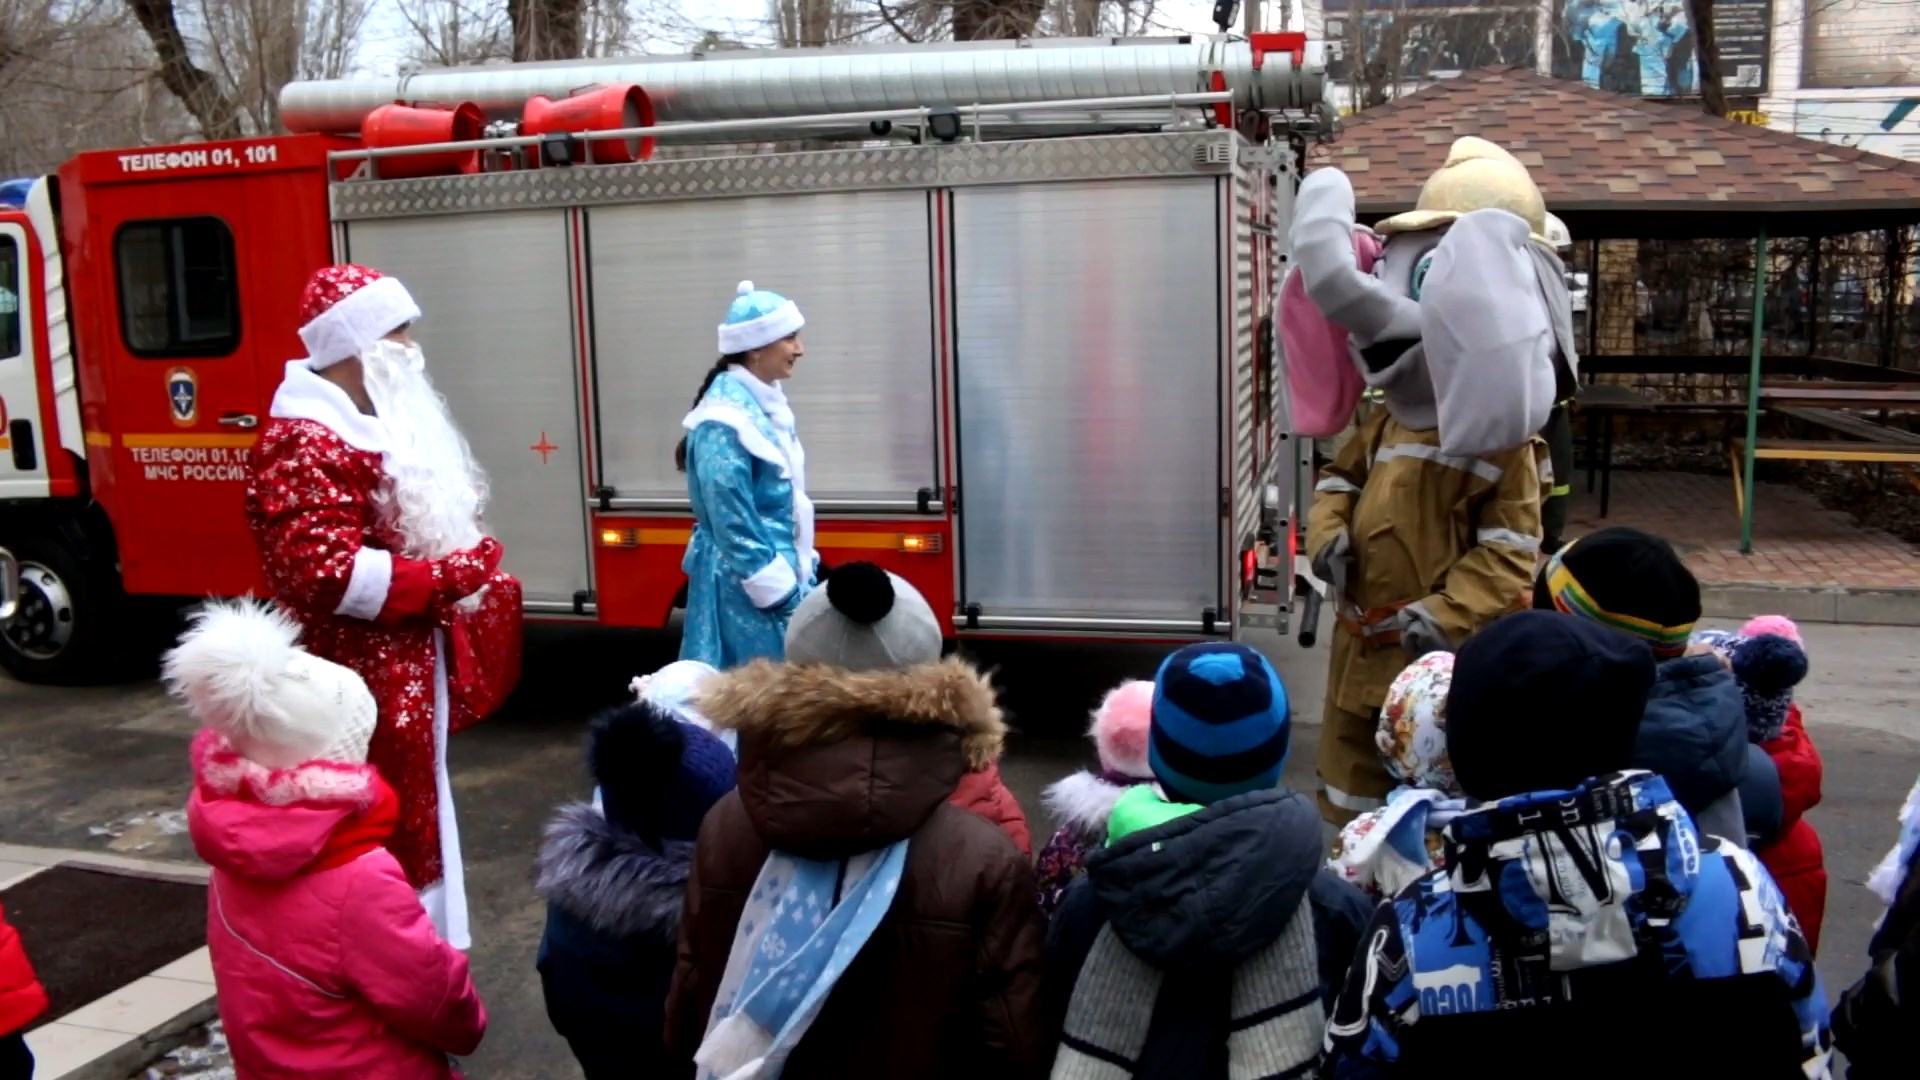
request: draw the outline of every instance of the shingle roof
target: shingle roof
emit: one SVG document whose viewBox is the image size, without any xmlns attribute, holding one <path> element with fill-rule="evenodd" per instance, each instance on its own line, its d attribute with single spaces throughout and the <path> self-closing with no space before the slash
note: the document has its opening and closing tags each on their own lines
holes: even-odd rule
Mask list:
<svg viewBox="0 0 1920 1080">
<path fill-rule="evenodd" d="M 1659 104 L 1517 69 L 1481 69 L 1436 83 L 1408 96 L 1348 117 L 1335 143 L 1315 149 L 1309 166 L 1339 165 L 1354 182 L 1361 216 L 1375 218 L 1413 207 L 1424 180 L 1441 164 L 1453 139 L 1476 134 L 1500 144 L 1528 166 L 1552 210 L 1585 236 L 1750 235 L 1763 213 L 1770 233 L 1779 236 L 1886 226 L 1920 220 L 1920 164 L 1713 117 L 1685 107 Z"/>
</svg>

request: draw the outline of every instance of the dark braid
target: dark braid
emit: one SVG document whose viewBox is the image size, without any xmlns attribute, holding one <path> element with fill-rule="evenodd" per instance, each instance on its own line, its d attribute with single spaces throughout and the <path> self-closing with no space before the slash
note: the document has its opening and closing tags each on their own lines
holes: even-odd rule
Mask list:
<svg viewBox="0 0 1920 1080">
<path fill-rule="evenodd" d="M 747 353 L 736 353 L 721 356 L 707 372 L 697 391 L 690 408 L 697 407 L 707 393 L 715 379 L 733 365 L 744 364 L 747 358 Z M 676 469 L 682 473 L 686 472 L 687 435 L 683 434 L 675 449 L 674 456 Z"/>
</svg>

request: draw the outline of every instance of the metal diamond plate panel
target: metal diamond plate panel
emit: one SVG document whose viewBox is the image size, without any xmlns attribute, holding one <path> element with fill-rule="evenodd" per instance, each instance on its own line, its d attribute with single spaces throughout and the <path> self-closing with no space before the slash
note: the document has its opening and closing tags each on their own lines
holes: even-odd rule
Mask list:
<svg viewBox="0 0 1920 1080">
<path fill-rule="evenodd" d="M 335 220 L 357 220 L 518 210 L 822 192 L 954 187 L 989 184 L 1218 174 L 1230 170 L 1239 135 L 1225 130 L 913 147 L 885 147 L 660 161 L 640 165 L 563 168 L 406 180 L 341 182 L 332 185 L 331 202 Z"/>
</svg>

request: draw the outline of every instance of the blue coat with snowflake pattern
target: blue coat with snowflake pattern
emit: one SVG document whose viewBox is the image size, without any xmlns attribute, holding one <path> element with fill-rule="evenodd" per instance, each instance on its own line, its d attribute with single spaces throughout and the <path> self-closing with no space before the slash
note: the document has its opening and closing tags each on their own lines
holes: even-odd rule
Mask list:
<svg viewBox="0 0 1920 1080">
<path fill-rule="evenodd" d="M 783 436 L 747 386 L 730 374 L 721 374 L 687 419 L 687 479 L 696 524 L 681 566 L 690 579 L 680 659 L 702 661 L 722 671 L 757 658 L 782 659 L 788 618 L 813 584 L 813 552 L 799 552 L 800 526 L 793 471 L 783 451 Z"/>
</svg>

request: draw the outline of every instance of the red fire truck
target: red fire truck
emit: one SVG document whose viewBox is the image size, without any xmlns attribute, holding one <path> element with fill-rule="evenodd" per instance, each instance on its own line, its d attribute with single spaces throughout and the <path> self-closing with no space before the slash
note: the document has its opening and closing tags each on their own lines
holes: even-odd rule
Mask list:
<svg viewBox="0 0 1920 1080">
<path fill-rule="evenodd" d="M 1190 639 L 1286 625 L 1301 448 L 1290 439 L 1268 330 L 1302 141 L 1325 117 L 1321 50 L 1298 34 L 1275 36 L 975 43 L 510 66 L 290 85 L 281 96 L 289 136 L 81 153 L 0 213 L 0 665 L 24 680 L 73 683 L 104 676 L 139 598 L 245 594 L 263 587 L 241 509 L 248 452 L 288 358 L 297 357 L 296 298 L 312 270 L 340 259 L 401 276 L 427 312 L 415 333 L 493 485 L 488 523 L 525 588 L 528 617 L 664 627 L 685 595 L 679 562 L 692 522 L 670 449 L 712 351 L 713 328 L 741 278 L 793 295 L 808 314 L 808 360 L 790 388 L 806 442 L 824 560 L 875 560 L 917 584 L 955 635 Z"/>
</svg>

